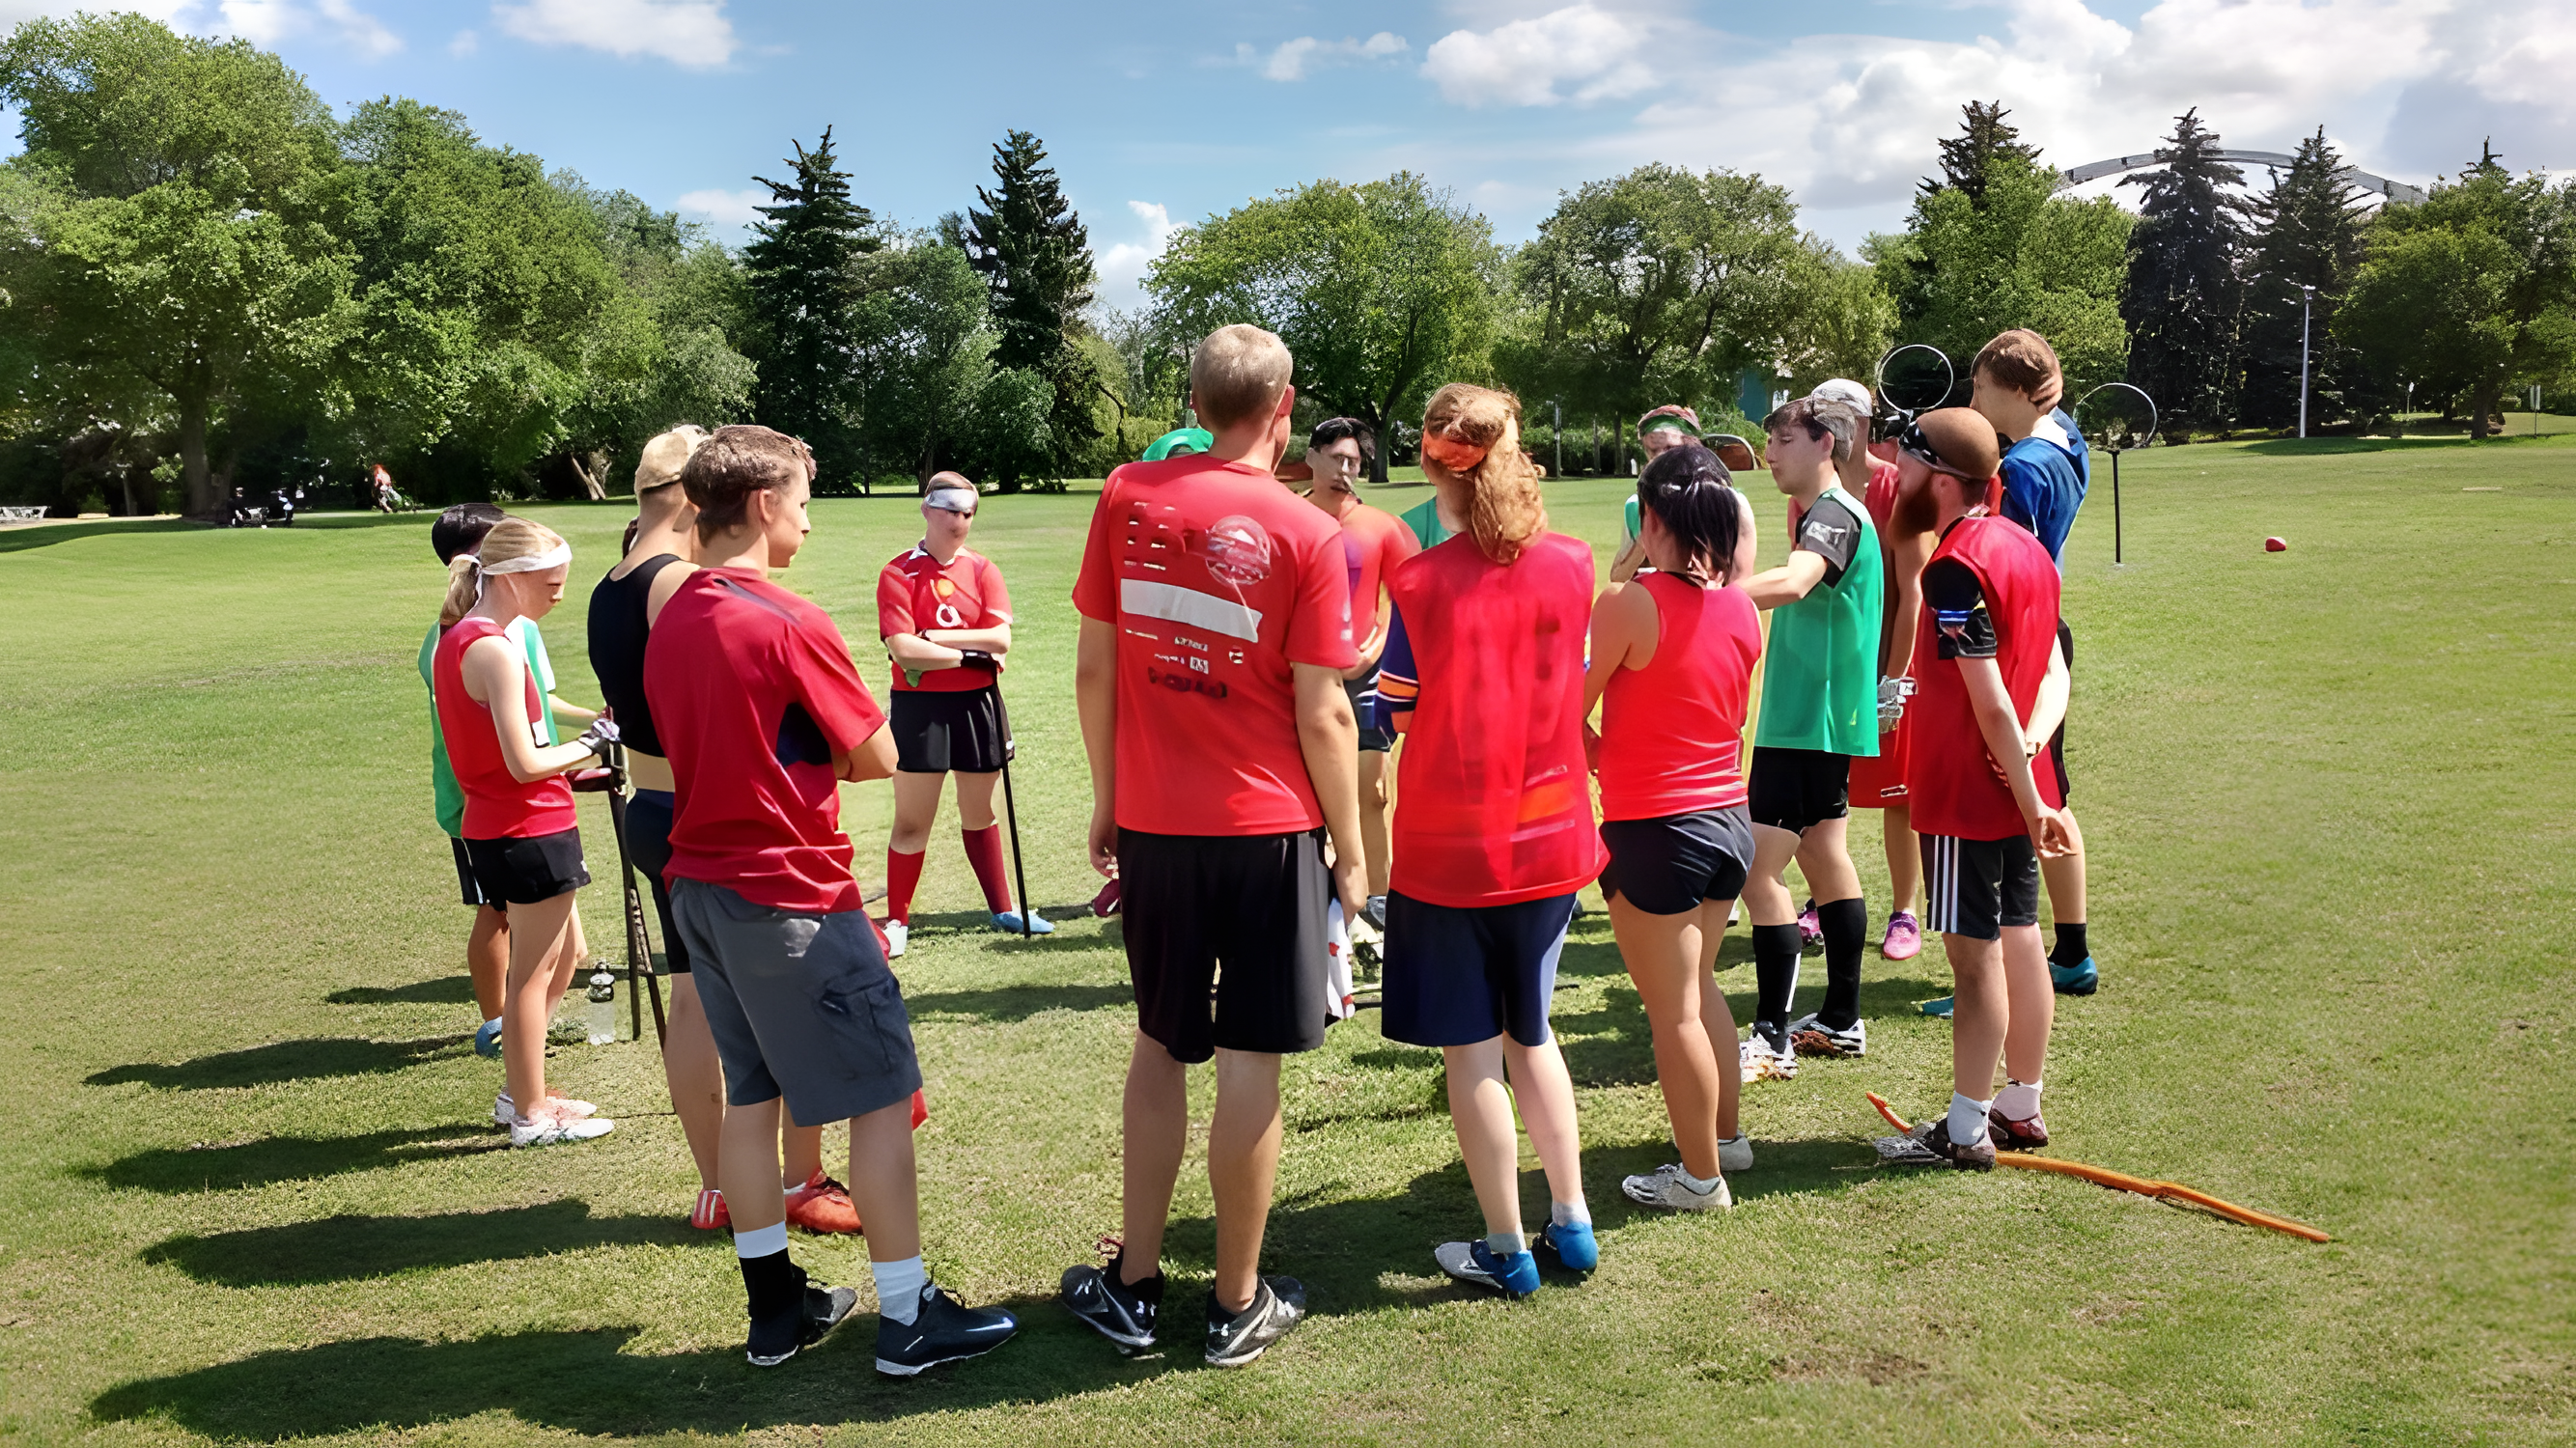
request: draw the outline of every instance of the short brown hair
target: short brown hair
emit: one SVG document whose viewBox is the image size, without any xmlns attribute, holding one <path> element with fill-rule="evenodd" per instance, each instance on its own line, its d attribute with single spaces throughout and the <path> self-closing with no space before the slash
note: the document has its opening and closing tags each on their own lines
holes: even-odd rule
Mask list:
<svg viewBox="0 0 2576 1448">
<path fill-rule="evenodd" d="M 2052 381 L 2062 386 L 2061 362 L 2044 336 L 2027 329 L 2012 329 L 1999 334 L 1978 353 L 1972 365 L 1970 376 L 1987 375 L 2000 385 L 2036 400 Z"/>
<path fill-rule="evenodd" d="M 1815 440 L 1831 438 L 1831 460 L 1838 465 L 1851 457 L 1859 419 L 1855 410 L 1838 400 L 1807 397 L 1791 401 L 1773 411 L 1762 423 L 1765 430 L 1798 428 Z"/>
<path fill-rule="evenodd" d="M 1250 324 L 1235 324 L 1217 329 L 1202 341 L 1192 357 L 1190 381 L 1194 408 L 1207 428 L 1218 432 L 1244 422 L 1256 420 L 1276 408 L 1293 372 L 1293 357 L 1279 337 Z"/>
<path fill-rule="evenodd" d="M 811 452 L 800 440 L 758 425 L 730 425 L 718 429 L 691 453 L 679 479 L 690 501 L 699 508 L 696 531 L 702 542 L 741 526 L 748 512 L 749 497 L 756 491 L 783 489 L 811 477 Z"/>
</svg>

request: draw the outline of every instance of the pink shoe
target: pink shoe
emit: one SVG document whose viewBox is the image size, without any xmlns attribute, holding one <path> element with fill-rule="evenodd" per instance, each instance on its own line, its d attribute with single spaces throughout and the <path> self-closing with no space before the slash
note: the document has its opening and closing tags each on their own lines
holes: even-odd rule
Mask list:
<svg viewBox="0 0 2576 1448">
<path fill-rule="evenodd" d="M 1810 956 L 1821 954 L 1823 948 L 1823 939 L 1818 911 L 1815 903 L 1811 898 L 1803 908 L 1796 922 L 1800 932 L 1801 953 Z"/>
<path fill-rule="evenodd" d="M 1900 961 L 1914 958 L 1921 951 L 1921 928 L 1916 916 L 1911 911 L 1898 911 L 1890 917 L 1882 943 L 1881 952 L 1885 960 Z"/>
</svg>

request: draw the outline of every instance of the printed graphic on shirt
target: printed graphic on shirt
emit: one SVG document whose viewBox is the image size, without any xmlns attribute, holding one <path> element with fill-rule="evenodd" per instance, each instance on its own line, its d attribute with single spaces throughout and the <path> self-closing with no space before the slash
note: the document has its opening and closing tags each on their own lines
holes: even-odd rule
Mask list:
<svg viewBox="0 0 2576 1448">
<path fill-rule="evenodd" d="M 1839 584 L 1864 534 L 1862 524 L 1842 495 L 1832 494 L 1820 498 L 1799 520 L 1792 551 L 1809 551 L 1821 556 L 1827 565 L 1823 581 L 1828 587 Z"/>
</svg>

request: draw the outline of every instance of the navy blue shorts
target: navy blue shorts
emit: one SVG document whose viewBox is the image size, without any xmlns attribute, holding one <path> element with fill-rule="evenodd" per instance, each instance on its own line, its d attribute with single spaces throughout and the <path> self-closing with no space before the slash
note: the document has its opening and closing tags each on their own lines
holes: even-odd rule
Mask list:
<svg viewBox="0 0 2576 1448">
<path fill-rule="evenodd" d="M 1572 894 L 1491 907 L 1445 908 L 1392 892 L 1388 897 L 1383 962 L 1383 1034 L 1389 1039 L 1416 1046 L 1440 1047 L 1476 1044 L 1505 1033 L 1522 1046 L 1539 1047 L 1551 1041 L 1548 1017 L 1562 948 L 1577 898 Z"/>
<path fill-rule="evenodd" d="M 664 874 L 672 855 L 668 838 L 675 819 L 675 797 L 673 792 L 638 788 L 626 806 L 626 846 L 630 865 L 645 877 L 661 928 L 665 951 L 665 974 L 684 974 L 690 971 L 690 957 L 674 921 Z"/>
</svg>

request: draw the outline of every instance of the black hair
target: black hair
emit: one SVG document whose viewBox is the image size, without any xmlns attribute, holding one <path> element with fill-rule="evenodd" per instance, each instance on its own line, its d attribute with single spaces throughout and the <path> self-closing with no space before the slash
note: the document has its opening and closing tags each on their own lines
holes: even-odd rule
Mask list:
<svg viewBox="0 0 2576 1448">
<path fill-rule="evenodd" d="M 507 515 L 501 508 L 491 502 L 476 501 L 453 505 L 442 512 L 432 526 L 431 539 L 433 547 L 442 565 L 450 563 L 457 555 L 477 549 L 492 527 Z"/>
<path fill-rule="evenodd" d="M 1357 443 L 1363 468 L 1371 466 L 1377 453 L 1373 431 L 1367 424 L 1349 417 L 1333 417 L 1318 423 L 1311 432 L 1308 444 L 1309 451 L 1348 439 Z"/>
<path fill-rule="evenodd" d="M 1650 511 L 1683 547 L 1694 572 L 1711 581 L 1725 584 L 1734 559 L 1739 535 L 1742 505 L 1726 465 L 1710 450 L 1694 441 L 1666 450 L 1644 466 L 1637 489 L 1642 511 Z"/>
</svg>

